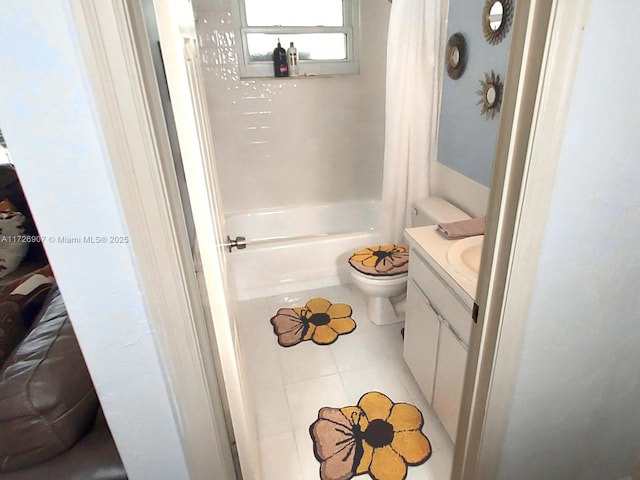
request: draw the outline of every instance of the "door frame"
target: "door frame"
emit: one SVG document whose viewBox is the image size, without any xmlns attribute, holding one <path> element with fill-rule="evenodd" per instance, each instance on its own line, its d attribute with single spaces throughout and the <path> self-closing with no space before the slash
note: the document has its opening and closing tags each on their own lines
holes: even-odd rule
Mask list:
<svg viewBox="0 0 640 480">
<path fill-rule="evenodd" d="M 153 65 L 145 34 L 143 13 L 139 2 L 132 0 L 68 0 L 72 17 L 96 102 L 97 112 L 111 159 L 114 179 L 122 204 L 138 265 L 141 284 L 167 372 L 167 380 L 174 398 L 174 407 L 182 429 L 181 441 L 191 480 L 214 478 L 229 480 L 236 478 L 229 434 L 226 427 L 220 390 L 222 381 L 215 373 L 215 354 L 196 276 L 193 256 L 190 247 Z M 210 248 L 200 249 L 206 263 L 207 291 L 216 325 L 229 323 L 223 288 L 224 270 L 214 242 Z M 202 224 L 202 210 L 209 211 L 204 228 L 198 229 L 200 245 L 214 237 L 216 219 L 210 214 L 211 204 L 207 200 L 198 210 Z M 193 152 L 183 150 L 183 159 L 193 158 Z M 196 156 L 195 161 L 204 162 Z"/>
<path fill-rule="evenodd" d="M 496 151 L 476 302 L 479 307 L 478 321 L 472 331 L 458 432 L 458 438 L 464 440 L 456 445 L 452 479 L 459 480 L 497 478 L 528 316 L 528 307 L 542 247 L 544 227 L 549 209 L 558 157 L 565 131 L 566 119 L 582 45 L 582 34 L 590 2 L 571 3 L 558 0 L 520 0 L 516 7 Z"/>
<path fill-rule="evenodd" d="M 459 428 L 453 475 L 455 479 L 494 478 L 498 468 L 521 347 L 531 284 L 510 282 L 515 274 L 534 279 L 542 240 L 540 225 L 546 220 L 555 165 L 581 45 L 581 30 L 590 2 L 580 2 L 579 8 L 557 0 L 521 0 L 516 9 L 507 78 L 518 87 L 505 89 L 478 293 L 479 315 L 477 328 L 473 328 Z M 159 340 L 171 366 L 169 376 L 184 434 L 182 439 L 192 478 L 234 478 L 229 447 L 221 426 L 222 402 L 216 380 L 208 366 L 216 346 L 202 344 L 203 316 L 194 272 L 184 221 L 176 207 L 180 197 L 169 167 L 171 160 L 168 141 L 162 134 L 163 121 L 158 96 L 149 82 L 154 71 L 149 54 L 139 47 L 143 16 L 134 0 L 69 0 L 88 68 L 99 103 L 99 113 L 113 162 L 113 170 L 139 263 L 141 279 L 158 332 Z M 242 399 L 241 374 L 233 355 L 234 340 L 226 298 L 224 257 L 219 246 L 223 226 L 215 219 L 220 206 L 215 187 L 215 172 L 208 166 L 213 159 L 202 94 L 184 66 L 191 61 L 185 44 L 195 40 L 192 12 L 184 8 L 188 1 L 154 0 L 172 97 L 197 231 L 208 298 L 229 398 Z M 251 438 L 252 426 L 241 403 L 229 402 L 245 478 L 260 479 L 257 448 Z M 132 99 L 135 116 L 122 115 L 121 104 Z M 188 18 L 192 25 L 185 30 L 179 21 Z M 173 92 L 182 91 L 190 94 L 174 97 Z"/>
<path fill-rule="evenodd" d="M 228 428 L 236 449 L 243 478 L 261 480 L 260 455 L 256 421 L 242 368 L 236 329 L 235 290 L 226 260 L 226 235 L 223 210 L 219 191 L 212 137 L 197 41 L 193 7 L 190 0 L 153 0 L 167 82 L 171 97 L 177 132 L 197 235 L 198 265 L 207 318 L 211 326 L 209 338 L 216 357 L 224 405 L 229 413 Z"/>
</svg>

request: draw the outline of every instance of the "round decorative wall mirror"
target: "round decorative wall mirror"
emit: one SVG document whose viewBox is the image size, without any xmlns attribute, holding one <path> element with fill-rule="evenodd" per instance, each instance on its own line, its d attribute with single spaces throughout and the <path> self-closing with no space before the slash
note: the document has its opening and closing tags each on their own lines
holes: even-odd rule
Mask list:
<svg viewBox="0 0 640 480">
<path fill-rule="evenodd" d="M 492 70 L 491 74 L 485 73 L 485 80 L 480 80 L 481 90 L 475 92 L 481 97 L 477 104 L 482 106 L 481 109 L 481 115 L 484 115 L 488 119 L 493 119 L 500 110 L 502 98 L 503 84 L 499 76 L 494 73 Z"/>
<path fill-rule="evenodd" d="M 450 52 L 449 58 L 449 62 L 452 68 L 456 68 L 459 66 L 460 58 L 460 51 L 458 47 L 457 46 L 453 46 Z"/>
<path fill-rule="evenodd" d="M 496 90 L 494 85 L 490 84 L 488 84 L 485 89 L 484 92 L 484 103 L 490 107 L 490 108 L 494 106 L 496 101 Z"/>
<path fill-rule="evenodd" d="M 459 33 L 456 33 L 449 38 L 446 49 L 445 58 L 445 64 L 448 75 L 453 79 L 459 79 L 464 72 L 467 64 L 467 48 L 466 41 L 463 35 Z"/>
<path fill-rule="evenodd" d="M 484 35 L 488 43 L 495 45 L 499 43 L 504 39 L 510 28 L 513 18 L 513 5 L 512 0 L 486 0 L 482 14 L 482 23 Z"/>
<path fill-rule="evenodd" d="M 502 19 L 504 10 L 501 1 L 496 1 L 491 7 L 489 13 L 489 26 L 491 30 L 496 31 L 500 27 L 502 23 Z"/>
</svg>

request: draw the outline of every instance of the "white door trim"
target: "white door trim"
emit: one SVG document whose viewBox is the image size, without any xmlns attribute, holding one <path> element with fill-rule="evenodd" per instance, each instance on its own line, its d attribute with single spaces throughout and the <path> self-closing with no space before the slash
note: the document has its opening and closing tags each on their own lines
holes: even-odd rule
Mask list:
<svg viewBox="0 0 640 480">
<path fill-rule="evenodd" d="M 244 393 L 247 388 L 241 369 L 235 324 L 235 312 L 229 307 L 233 302 L 233 286 L 226 282 L 228 273 L 222 244 L 224 236 L 222 205 L 219 194 L 211 132 L 198 50 L 191 0 L 153 0 L 168 84 L 170 90 L 176 125 L 198 240 L 198 245 L 204 281 L 206 301 L 210 309 L 218 357 L 224 382 L 225 392 L 243 477 L 252 480 L 260 480 L 261 476 L 257 426 L 249 396 Z"/>
<path fill-rule="evenodd" d="M 529 302 L 542 245 L 542 234 L 550 203 L 554 177 L 582 42 L 582 30 L 591 2 L 564 2 L 557 0 L 520 0 L 516 7 L 512 39 L 489 205 L 489 211 L 477 298 L 479 309 L 478 325 L 472 331 L 458 437 L 465 440 L 457 443 L 452 478 L 468 480 L 497 478 L 526 324 Z"/>
<path fill-rule="evenodd" d="M 98 107 L 98 113 L 111 159 L 115 180 L 122 203 L 139 269 L 140 279 L 166 371 L 167 381 L 173 394 L 175 413 L 182 428 L 181 440 L 191 479 L 231 479 L 235 478 L 217 383 L 213 369 L 212 350 L 202 333 L 206 328 L 177 185 L 150 53 L 145 42 L 143 16 L 138 2 L 130 0 L 69 0 Z"/>
</svg>

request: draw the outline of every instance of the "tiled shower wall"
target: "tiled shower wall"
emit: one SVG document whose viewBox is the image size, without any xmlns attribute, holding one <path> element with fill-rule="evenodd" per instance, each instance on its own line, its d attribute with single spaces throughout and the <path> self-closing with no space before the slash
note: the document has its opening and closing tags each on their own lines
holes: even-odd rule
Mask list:
<svg viewBox="0 0 640 480">
<path fill-rule="evenodd" d="M 216 159 L 225 213 L 276 207 L 380 198 L 383 162 L 386 41 L 390 3 L 383 0 L 361 0 L 360 74 L 348 76 L 277 78 L 240 78 L 238 62 L 240 49 L 239 23 L 231 0 L 194 0 Z"/>
</svg>

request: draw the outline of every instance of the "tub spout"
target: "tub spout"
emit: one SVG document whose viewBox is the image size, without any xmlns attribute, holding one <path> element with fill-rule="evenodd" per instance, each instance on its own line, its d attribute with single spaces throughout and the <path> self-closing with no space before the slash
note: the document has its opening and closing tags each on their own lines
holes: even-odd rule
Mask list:
<svg viewBox="0 0 640 480">
<path fill-rule="evenodd" d="M 223 245 L 229 249 L 229 252 L 233 252 L 232 251 L 234 247 L 238 249 L 239 250 L 245 249 L 247 245 L 246 238 L 242 236 L 239 236 L 232 240 L 230 236 L 227 236 L 227 242 Z"/>
</svg>

